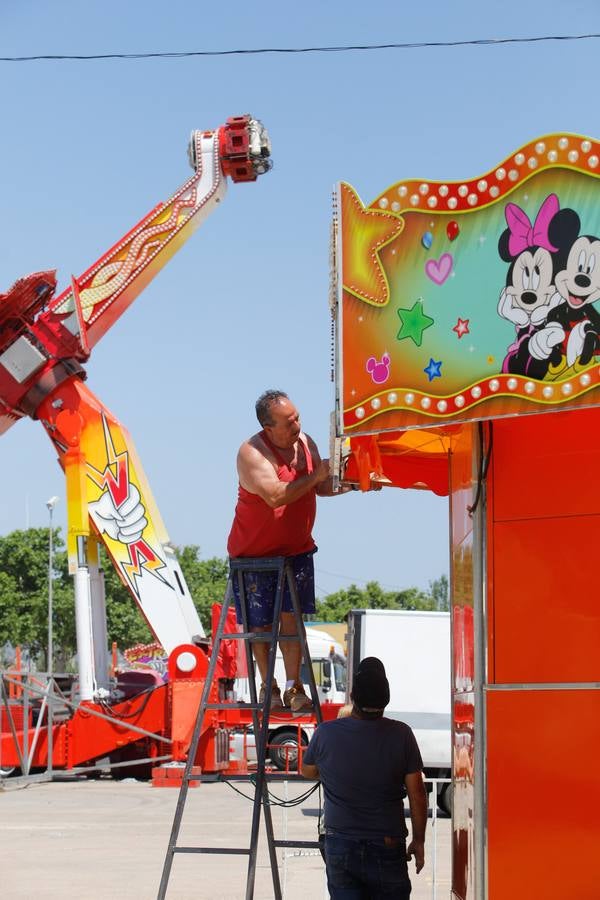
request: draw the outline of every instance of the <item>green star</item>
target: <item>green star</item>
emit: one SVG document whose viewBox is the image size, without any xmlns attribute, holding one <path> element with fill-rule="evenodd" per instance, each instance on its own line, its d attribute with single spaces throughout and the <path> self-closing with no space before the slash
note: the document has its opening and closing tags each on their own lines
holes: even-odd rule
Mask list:
<svg viewBox="0 0 600 900">
<path fill-rule="evenodd" d="M 399 308 L 397 312 L 401 320 L 402 326 L 397 336 L 398 341 L 407 338 L 412 339 L 416 346 L 421 346 L 423 332 L 432 325 L 434 324 L 434 319 L 426 315 L 423 310 L 423 301 L 419 298 L 410 309 L 403 308 Z"/>
</svg>

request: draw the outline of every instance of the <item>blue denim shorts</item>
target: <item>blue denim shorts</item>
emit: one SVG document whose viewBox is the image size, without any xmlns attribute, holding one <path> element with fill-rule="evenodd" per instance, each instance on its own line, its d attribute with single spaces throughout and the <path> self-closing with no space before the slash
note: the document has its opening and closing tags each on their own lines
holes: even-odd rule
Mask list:
<svg viewBox="0 0 600 900">
<path fill-rule="evenodd" d="M 248 617 L 248 628 L 254 628 L 272 625 L 278 575 L 276 571 L 242 572 Z M 314 569 L 313 557 L 315 550 L 287 558 L 292 565 L 301 611 L 305 614 L 314 614 L 316 610 L 315 602 Z M 239 590 L 238 573 L 232 573 L 232 582 L 238 623 L 242 625 L 242 617 Z M 293 612 L 293 606 L 288 584 L 285 579 L 282 603 L 282 612 Z"/>
</svg>

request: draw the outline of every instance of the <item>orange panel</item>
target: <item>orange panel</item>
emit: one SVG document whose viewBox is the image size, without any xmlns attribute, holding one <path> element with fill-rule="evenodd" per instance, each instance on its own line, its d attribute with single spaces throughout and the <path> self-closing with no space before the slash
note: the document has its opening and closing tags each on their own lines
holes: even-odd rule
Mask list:
<svg viewBox="0 0 600 900">
<path fill-rule="evenodd" d="M 600 469 L 600 409 L 589 409 L 580 411 L 539 415 L 500 420 L 493 423 L 492 471 L 494 487 L 494 513 L 496 521 L 562 515 L 587 515 L 597 513 L 600 508 L 600 478 L 596 477 Z"/>
<path fill-rule="evenodd" d="M 498 691 L 487 695 L 488 849 L 489 900 L 597 900 L 600 896 L 600 782 L 596 769 L 597 749 L 600 745 L 600 691 L 574 691 Z"/>
<path fill-rule="evenodd" d="M 494 562 L 494 597 L 495 681 L 501 683 L 528 682 L 581 682 L 600 681 L 600 614 L 595 567 L 600 539 L 600 516 L 573 517 L 496 524 L 493 530 Z"/>
</svg>

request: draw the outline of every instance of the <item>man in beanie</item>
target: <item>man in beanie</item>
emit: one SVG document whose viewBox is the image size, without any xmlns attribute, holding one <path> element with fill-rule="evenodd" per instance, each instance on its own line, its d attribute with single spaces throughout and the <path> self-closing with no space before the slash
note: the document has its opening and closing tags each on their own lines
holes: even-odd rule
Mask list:
<svg viewBox="0 0 600 900">
<path fill-rule="evenodd" d="M 366 900 L 383 896 L 400 900 L 408 900 L 411 890 L 407 861 L 414 856 L 417 874 L 423 868 L 425 830 L 427 818 L 427 799 L 422 776 L 423 763 L 413 732 L 405 723 L 385 718 L 383 712 L 390 699 L 389 685 L 382 662 L 373 656 L 362 660 L 355 675 L 351 694 L 352 712 L 350 716 L 322 723 L 316 730 L 304 755 L 302 773 L 305 777 L 322 781 L 325 794 L 325 853 L 329 893 L 333 900 Z M 405 822 L 403 798 L 408 793 L 413 838 L 406 848 L 407 829 Z"/>
</svg>

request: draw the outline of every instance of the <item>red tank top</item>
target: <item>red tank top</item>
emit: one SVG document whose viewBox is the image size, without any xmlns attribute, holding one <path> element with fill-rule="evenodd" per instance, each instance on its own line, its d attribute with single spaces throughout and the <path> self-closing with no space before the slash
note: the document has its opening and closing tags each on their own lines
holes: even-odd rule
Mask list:
<svg viewBox="0 0 600 900">
<path fill-rule="evenodd" d="M 239 484 L 237 503 L 232 527 L 228 539 L 227 548 L 230 557 L 251 557 L 292 556 L 315 549 L 312 533 L 316 512 L 316 494 L 314 488 L 291 504 L 271 508 L 259 495 L 249 492 Z M 299 473 L 288 465 L 262 431 L 260 437 L 272 452 L 278 465 L 277 476 L 281 482 L 290 483 L 302 476 L 313 472 L 313 461 L 306 441 L 302 435 L 298 438 L 306 459 L 306 472 Z"/>
</svg>

